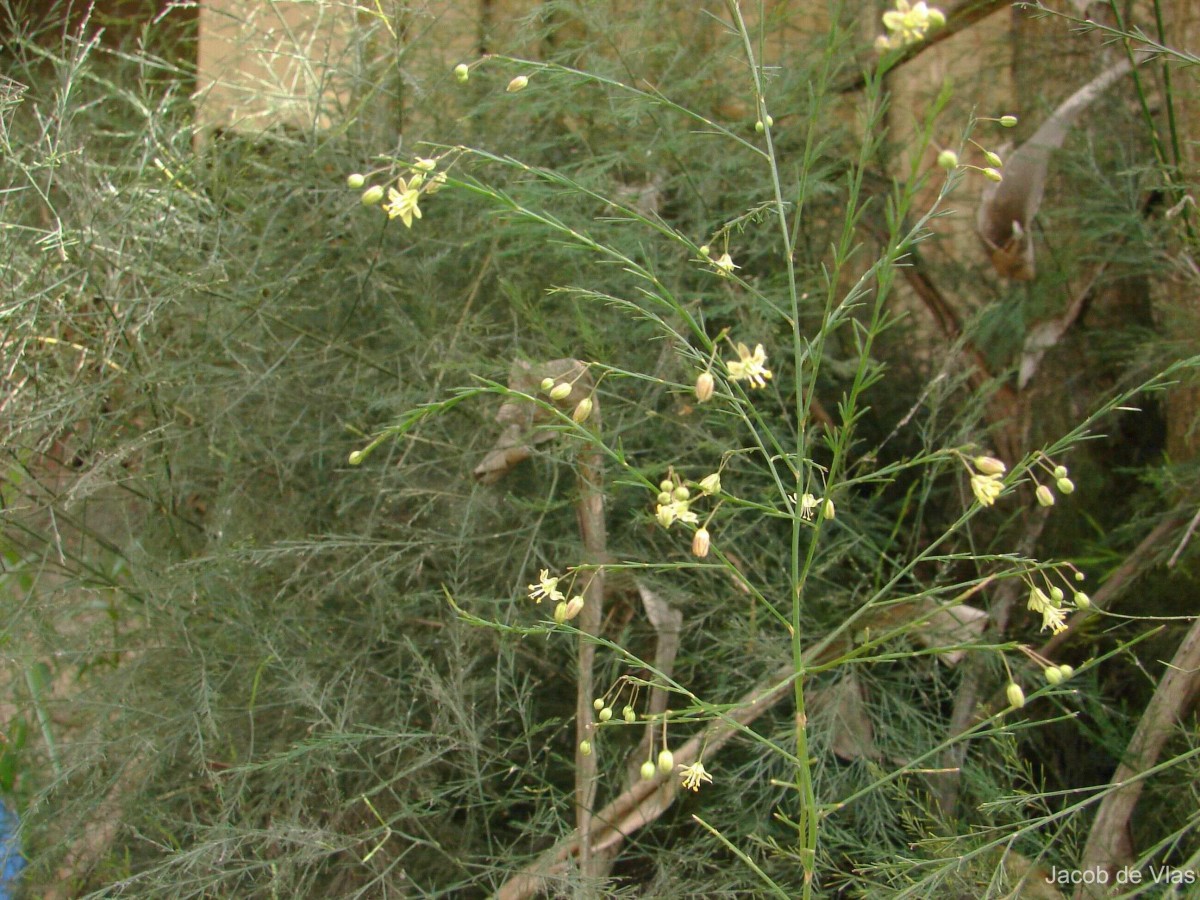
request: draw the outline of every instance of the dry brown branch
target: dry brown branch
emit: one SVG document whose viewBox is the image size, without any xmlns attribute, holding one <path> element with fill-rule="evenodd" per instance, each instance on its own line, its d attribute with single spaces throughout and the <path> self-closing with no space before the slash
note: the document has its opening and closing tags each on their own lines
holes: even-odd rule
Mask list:
<svg viewBox="0 0 1200 900">
<path fill-rule="evenodd" d="M 1193 623 L 1173 658 L 1141 718 L 1121 763 L 1112 777 L 1113 790 L 1107 793 L 1100 805 L 1082 857 L 1081 870 L 1085 872 L 1108 872 L 1108 884 L 1116 884 L 1116 869 L 1133 862 L 1135 853 L 1130 840 L 1130 822 L 1145 782 L 1139 775 L 1155 765 L 1174 724 L 1182 719 L 1200 691 L 1200 616 Z M 1094 885 L 1086 887 L 1080 884 L 1074 897 L 1103 896 L 1108 889 Z"/>
</svg>

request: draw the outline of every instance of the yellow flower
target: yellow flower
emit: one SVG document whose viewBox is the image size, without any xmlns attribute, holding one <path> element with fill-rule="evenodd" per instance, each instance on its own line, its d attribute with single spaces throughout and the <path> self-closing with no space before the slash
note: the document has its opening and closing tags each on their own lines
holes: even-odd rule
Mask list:
<svg viewBox="0 0 1200 900">
<path fill-rule="evenodd" d="M 896 9 L 883 13 L 882 21 L 889 34 L 885 39 L 887 48 L 896 49 L 922 41 L 929 30 L 945 24 L 945 16 L 939 9 L 929 7 L 922 0 L 912 5 L 906 0 L 896 0 Z"/>
<path fill-rule="evenodd" d="M 762 344 L 758 344 L 752 354 L 744 343 L 739 343 L 735 346 L 740 359 L 736 361 L 726 363 L 730 378 L 734 380 L 748 380 L 752 388 L 763 388 L 772 377 L 772 373 L 765 367 L 766 355 Z"/>
<path fill-rule="evenodd" d="M 1048 628 L 1055 634 L 1066 630 L 1065 617 L 1065 612 L 1051 600 L 1050 596 L 1037 587 L 1032 587 L 1027 604 L 1028 609 L 1041 613 L 1043 619 L 1041 629 Z"/>
<path fill-rule="evenodd" d="M 398 189 L 394 187 L 388 189 L 388 201 L 383 208 L 390 219 L 399 217 L 407 228 L 411 228 L 413 218 L 421 219 L 422 215 L 418 205 L 420 194 L 418 188 L 420 184 L 419 175 L 413 175 L 413 184 L 406 183 L 405 179 L 401 178 L 397 180 Z"/>
<path fill-rule="evenodd" d="M 542 569 L 539 574 L 539 583 L 528 585 L 529 596 L 539 604 L 544 598 L 554 602 L 565 600 L 565 595 L 557 589 L 559 577 L 550 577 L 548 569 Z"/>
<path fill-rule="evenodd" d="M 991 507 L 1004 488 L 1001 476 L 997 475 L 991 475 L 973 474 L 970 480 L 971 489 L 977 499 L 982 506 Z"/>
<path fill-rule="evenodd" d="M 725 276 L 731 275 L 735 269 L 741 268 L 734 264 L 729 253 L 725 252 L 716 260 L 712 262 L 713 266 L 718 270 L 718 274 Z"/>
<path fill-rule="evenodd" d="M 698 761 L 690 766 L 680 767 L 680 772 L 683 788 L 698 792 L 701 783 L 712 783 L 712 776 L 706 771 L 701 761 Z"/>
<path fill-rule="evenodd" d="M 676 520 L 689 524 L 695 524 L 699 521 L 697 514 L 689 509 L 689 500 L 671 500 L 666 503 L 658 504 L 656 510 L 656 518 L 664 528 L 669 528 Z"/>
</svg>

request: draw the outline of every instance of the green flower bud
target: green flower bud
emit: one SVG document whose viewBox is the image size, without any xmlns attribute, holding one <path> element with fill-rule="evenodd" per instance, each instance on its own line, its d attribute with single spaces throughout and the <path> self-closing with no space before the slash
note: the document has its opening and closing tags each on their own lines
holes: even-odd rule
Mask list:
<svg viewBox="0 0 1200 900">
<path fill-rule="evenodd" d="M 1060 479 L 1068 477 L 1069 473 L 1067 467 L 1060 465 L 1056 465 L 1053 471 L 1053 477 L 1056 479 Z"/>
<path fill-rule="evenodd" d="M 627 705 L 623 710 L 622 714 L 625 722 L 631 724 L 637 721 L 637 713 L 631 705 Z"/>
<path fill-rule="evenodd" d="M 1006 464 L 995 457 L 985 456 L 974 457 L 973 463 L 976 469 L 981 473 L 988 476 L 1005 474 L 1006 470 Z"/>
<path fill-rule="evenodd" d="M 670 504 L 672 501 L 672 494 L 666 490 L 658 494 L 656 499 L 659 506 L 664 506 Z"/>
<path fill-rule="evenodd" d="M 1080 591 L 1076 591 L 1073 596 L 1074 603 L 1078 609 L 1088 609 L 1091 605 L 1090 597 L 1085 593 Z"/>
<path fill-rule="evenodd" d="M 1009 128 L 1015 127 L 1018 123 L 1017 117 L 1010 115 L 1000 116 L 999 123 L 1002 127 Z"/>
<path fill-rule="evenodd" d="M 937 162 L 938 166 L 948 171 L 955 169 L 959 164 L 958 156 L 953 150 L 944 150 L 937 156 Z"/>
<path fill-rule="evenodd" d="M 674 500 L 681 501 L 687 501 L 690 497 L 690 491 L 685 485 L 680 485 L 675 487 L 672 494 Z"/>
<path fill-rule="evenodd" d="M 1072 677 L 1074 672 L 1074 668 L 1068 664 L 1061 664 L 1059 667 L 1064 679 L 1068 679 Z"/>
<path fill-rule="evenodd" d="M 557 624 L 564 624 L 567 620 L 567 604 L 565 601 L 561 601 L 556 604 L 553 616 L 554 620 Z"/>
<path fill-rule="evenodd" d="M 1036 497 L 1039 504 L 1044 507 L 1052 507 L 1055 503 L 1055 497 L 1051 489 L 1046 485 L 1039 485 L 1036 491 Z"/>
<path fill-rule="evenodd" d="M 511 80 L 506 88 L 507 93 L 515 93 L 525 89 L 529 82 L 528 76 L 523 75 L 518 75 Z"/>
<path fill-rule="evenodd" d="M 582 740 L 579 745 L 579 751 L 582 756 L 586 757 L 591 755 L 592 751 L 592 746 L 591 742 L 587 740 Z"/>
<path fill-rule="evenodd" d="M 1044 669 L 1043 674 L 1049 684 L 1054 685 L 1060 684 L 1063 680 L 1063 672 L 1056 666 L 1051 666 Z"/>
<path fill-rule="evenodd" d="M 1057 480 L 1056 485 L 1059 491 L 1065 495 L 1069 495 L 1075 491 L 1075 485 L 1069 478 L 1063 477 Z"/>
<path fill-rule="evenodd" d="M 706 258 L 710 256 L 711 249 L 708 245 L 704 245 L 699 248 L 699 252 L 701 256 Z"/>
<path fill-rule="evenodd" d="M 556 384 L 549 393 L 551 399 L 557 401 L 564 399 L 570 395 L 572 388 L 570 384 L 564 382 Z"/>
<path fill-rule="evenodd" d="M 822 515 L 827 520 L 831 520 L 835 518 L 836 514 L 836 509 L 833 501 L 827 498 L 822 505 Z"/>
<path fill-rule="evenodd" d="M 1049 591 L 1049 594 L 1054 603 L 1061 604 L 1065 595 L 1063 589 L 1057 586 L 1052 586 Z"/>
<path fill-rule="evenodd" d="M 355 450 L 350 453 L 348 459 L 348 463 L 353 466 L 357 466 L 361 464 L 365 457 L 365 454 L 359 450 Z"/>
<path fill-rule="evenodd" d="M 611 707 L 606 706 L 599 711 L 598 716 L 598 720 L 603 723 L 611 720 L 613 716 L 613 711 Z"/>
<path fill-rule="evenodd" d="M 657 760 L 657 768 L 660 773 L 665 774 L 670 774 L 674 769 L 674 760 L 673 753 L 668 749 L 664 748 L 659 754 Z"/>
<path fill-rule="evenodd" d="M 669 493 L 673 490 L 675 485 L 671 479 L 663 479 L 659 485 L 660 491 Z"/>
<path fill-rule="evenodd" d="M 993 182 L 998 183 L 1003 182 L 1003 177 L 1001 173 L 994 168 L 989 167 L 981 170 L 984 177 Z"/>
<path fill-rule="evenodd" d="M 1076 571 L 1074 577 L 1077 582 L 1081 582 L 1085 580 L 1086 576 L 1084 572 L 1080 571 Z"/>
<path fill-rule="evenodd" d="M 695 394 L 699 402 L 707 402 L 713 395 L 715 387 L 715 383 L 714 378 L 710 372 L 706 371 L 700 374 L 697 378 L 695 386 Z"/>
<path fill-rule="evenodd" d="M 363 206 L 373 206 L 378 204 L 383 200 L 385 193 L 384 187 L 380 185 L 374 185 L 367 189 L 361 196 L 360 201 Z"/>
<path fill-rule="evenodd" d="M 1021 686 L 1011 681 L 1006 688 L 1006 693 L 1007 699 L 1011 707 L 1016 708 L 1022 708 L 1025 704 L 1025 696 Z"/>
<path fill-rule="evenodd" d="M 698 485 L 701 491 L 706 494 L 715 494 L 721 492 L 721 479 L 719 473 L 712 473 L 701 480 Z"/>
<path fill-rule="evenodd" d="M 455 66 L 454 72 L 455 77 L 459 83 L 465 83 L 469 80 L 470 74 L 469 67 L 465 64 L 461 63 Z"/>
<path fill-rule="evenodd" d="M 648 781 L 654 779 L 656 772 L 656 766 L 654 762 L 650 760 L 645 761 L 640 768 L 640 774 L 642 779 Z"/>
<path fill-rule="evenodd" d="M 604 708 L 605 704 L 604 700 L 601 698 L 596 698 L 593 702 L 593 707 L 597 712 Z"/>
<path fill-rule="evenodd" d="M 594 402 L 591 397 L 584 397 L 577 405 L 572 415 L 573 421 L 577 423 L 583 423 L 589 418 L 593 410 Z"/>
<path fill-rule="evenodd" d="M 553 388 L 555 384 L 554 379 L 547 377 L 542 380 L 540 384 L 540 389 L 544 392 L 549 393 Z"/>
<path fill-rule="evenodd" d="M 347 176 L 347 186 L 351 189 L 357 190 L 362 189 L 365 184 L 365 176 L 359 173 L 352 173 Z"/>
<path fill-rule="evenodd" d="M 984 155 L 989 164 L 997 168 L 1003 168 L 1003 163 L 1001 159 L 998 155 L 991 151 L 984 150 Z"/>
<path fill-rule="evenodd" d="M 698 558 L 706 558 L 709 552 L 711 543 L 710 534 L 706 528 L 701 527 L 695 533 L 693 540 L 691 549 L 694 556 Z"/>
</svg>

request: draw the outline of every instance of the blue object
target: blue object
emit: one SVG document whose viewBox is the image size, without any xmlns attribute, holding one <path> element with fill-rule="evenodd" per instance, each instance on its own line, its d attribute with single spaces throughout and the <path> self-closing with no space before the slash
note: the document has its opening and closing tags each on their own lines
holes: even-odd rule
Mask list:
<svg viewBox="0 0 1200 900">
<path fill-rule="evenodd" d="M 0 803 L 0 900 L 11 900 L 13 890 L 26 861 L 21 852 L 19 830 L 19 818 L 4 803 Z"/>
</svg>

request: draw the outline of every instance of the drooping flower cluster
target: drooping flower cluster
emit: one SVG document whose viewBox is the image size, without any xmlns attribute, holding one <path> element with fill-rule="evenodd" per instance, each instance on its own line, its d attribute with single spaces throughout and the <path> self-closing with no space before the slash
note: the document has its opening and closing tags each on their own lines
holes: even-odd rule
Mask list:
<svg viewBox="0 0 1200 900">
<path fill-rule="evenodd" d="M 1005 464 L 1000 460 L 990 456 L 978 456 L 967 462 L 966 457 L 962 457 L 970 472 L 970 487 L 975 497 L 982 506 L 989 507 L 993 505 L 1004 489 L 1003 477 L 1006 470 Z"/>
<path fill-rule="evenodd" d="M 422 213 L 419 204 L 423 197 L 437 192 L 447 181 L 446 172 L 439 172 L 431 177 L 438 164 L 438 159 L 420 158 L 410 164 L 411 173 L 408 177 L 398 176 L 392 185 L 386 187 L 378 184 L 366 188 L 361 195 L 362 205 L 373 206 L 379 204 L 389 219 L 399 218 L 407 228 L 411 228 L 414 219 L 422 219 Z M 362 188 L 366 182 L 366 177 L 358 172 L 347 177 L 347 185 L 354 189 Z"/>
<path fill-rule="evenodd" d="M 881 35 L 876 39 L 875 48 L 880 52 L 902 48 L 924 40 L 929 31 L 943 26 L 946 21 L 944 13 L 920 0 L 913 5 L 906 0 L 896 0 L 896 8 L 884 13 L 882 19 L 888 34 Z"/>
<path fill-rule="evenodd" d="M 556 576 L 551 577 L 548 569 L 542 569 L 539 574 L 539 579 L 537 583 L 527 585 L 529 597 L 539 604 L 545 599 L 555 603 L 554 618 L 559 625 L 576 618 L 582 610 L 585 602 L 582 594 L 577 594 L 567 600 L 564 593 L 557 588 L 561 578 Z"/>
</svg>

